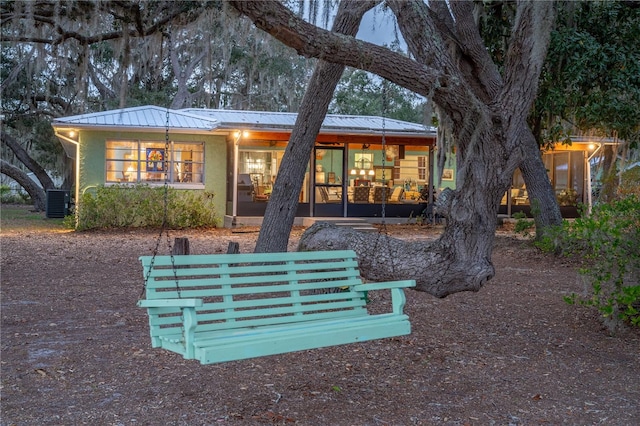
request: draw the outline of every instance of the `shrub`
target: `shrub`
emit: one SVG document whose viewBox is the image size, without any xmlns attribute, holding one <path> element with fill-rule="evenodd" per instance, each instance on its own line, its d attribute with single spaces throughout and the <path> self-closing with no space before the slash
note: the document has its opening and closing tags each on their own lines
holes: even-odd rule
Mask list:
<svg viewBox="0 0 640 426">
<path fill-rule="evenodd" d="M 5 204 L 25 204 L 29 202 L 30 198 L 28 194 L 20 191 L 13 190 L 10 186 L 6 185 L 0 185 L 0 203 Z"/>
<path fill-rule="evenodd" d="M 166 227 L 176 229 L 182 228 L 215 227 L 218 219 L 213 204 L 213 193 L 199 191 L 177 190 L 170 187 L 166 188 L 166 195 L 164 187 L 153 187 L 143 184 L 133 186 L 125 185 L 101 186 L 93 193 L 88 192 L 81 196 L 77 207 L 78 211 L 78 220 L 77 229 L 81 230 L 103 228 L 150 227 L 162 227 L 165 216 L 165 195 L 166 197 Z"/>
<path fill-rule="evenodd" d="M 569 303 L 576 303 L 597 308 L 612 332 L 622 321 L 640 327 L 640 198 L 633 195 L 623 199 L 595 206 L 590 215 L 584 215 L 572 224 L 566 223 L 558 229 L 547 234 L 538 245 L 545 249 L 580 255 L 584 260 L 584 266 L 579 270 L 587 285 L 587 291 L 582 295 L 573 294 L 564 299 Z"/>
<path fill-rule="evenodd" d="M 621 179 L 621 183 L 618 188 L 618 197 L 624 198 L 633 195 L 640 198 L 640 166 L 636 166 L 622 173 Z"/>
<path fill-rule="evenodd" d="M 533 220 L 528 219 L 526 213 L 520 211 L 512 214 L 512 218 L 517 219 L 514 228 L 514 232 L 521 234 L 526 237 L 530 235 L 530 231 L 535 225 Z"/>
</svg>

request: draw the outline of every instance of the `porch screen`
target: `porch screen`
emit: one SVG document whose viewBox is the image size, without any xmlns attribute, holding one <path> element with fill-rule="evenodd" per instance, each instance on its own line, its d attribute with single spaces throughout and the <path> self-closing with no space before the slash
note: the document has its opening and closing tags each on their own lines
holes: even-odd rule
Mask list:
<svg viewBox="0 0 640 426">
<path fill-rule="evenodd" d="M 190 183 L 204 183 L 203 173 L 204 169 L 204 143 L 194 143 L 170 142 L 168 153 L 164 142 L 132 141 L 106 141 L 106 182 L 111 183 L 164 182 L 166 176 L 171 184 Z"/>
</svg>

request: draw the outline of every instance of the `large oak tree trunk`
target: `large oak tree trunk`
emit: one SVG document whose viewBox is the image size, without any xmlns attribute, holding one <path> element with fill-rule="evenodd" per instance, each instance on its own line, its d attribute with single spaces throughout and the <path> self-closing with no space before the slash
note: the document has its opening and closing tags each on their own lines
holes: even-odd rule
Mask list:
<svg viewBox="0 0 640 426">
<path fill-rule="evenodd" d="M 443 190 L 436 203 L 437 212 L 446 217 L 445 229 L 439 239 L 433 242 L 404 242 L 382 235 L 378 235 L 325 225 L 315 225 L 307 230 L 300 241 L 299 250 L 318 250 L 353 249 L 358 253 L 360 260 L 360 270 L 365 278 L 373 280 L 405 279 L 410 278 L 417 280 L 416 289 L 440 297 L 461 291 L 478 291 L 495 273 L 491 260 L 500 197 L 510 184 L 511 176 L 520 158 L 515 150 L 508 151 L 497 144 L 491 152 L 484 147 L 491 144 L 498 130 L 487 116 L 484 120 L 478 114 L 472 142 L 465 145 L 464 161 L 458 162 L 458 190 Z M 495 170 L 504 170 L 503 175 L 496 175 Z"/>
<path fill-rule="evenodd" d="M 527 186 L 527 191 L 529 195 L 530 203 L 536 226 L 536 236 L 539 240 L 549 229 L 549 225 L 559 225 L 562 221 L 561 213 L 558 207 L 557 200 L 553 191 L 549 189 L 551 185 L 546 168 L 542 160 L 542 155 L 535 142 L 534 135 L 530 132 L 522 137 L 531 138 L 532 142 L 523 145 L 524 149 L 529 150 L 525 154 L 523 161 L 519 164 L 519 168 L 522 173 L 523 178 Z"/>
<path fill-rule="evenodd" d="M 46 202 L 45 191 L 41 188 L 31 179 L 28 176 L 25 172 L 14 166 L 4 160 L 0 160 L 0 172 L 14 179 L 20 186 L 26 190 L 34 203 L 34 208 L 38 211 L 44 211 L 46 207 Z"/>
<path fill-rule="evenodd" d="M 442 114 L 442 123 L 455 142 L 457 163 L 456 190 L 446 190 L 439 197 L 435 209 L 448 219 L 443 235 L 434 243 L 404 243 L 388 238 L 320 225 L 310 228 L 302 238 L 300 250 L 351 248 L 359 253 L 364 277 L 375 279 L 416 278 L 419 289 L 440 297 L 462 290 L 477 290 L 494 275 L 491 256 L 500 200 L 510 186 L 514 170 L 520 166 L 533 200 L 544 214 L 537 217 L 540 228 L 560 222 L 559 210 L 536 143 L 525 121 L 536 92 L 554 15 L 552 2 L 520 1 L 502 73 L 489 57 L 474 19 L 472 2 L 435 2 L 388 0 L 387 4 L 397 17 L 399 27 L 407 43 L 411 58 L 381 47 L 323 30 L 302 21 L 278 2 L 264 1 L 231 1 L 234 7 L 251 18 L 255 24 L 303 54 L 373 72 L 395 83 L 433 99 Z M 295 165 L 283 160 L 279 173 L 287 174 Z M 287 235 L 290 228 L 281 227 L 279 231 Z M 271 206 L 286 210 L 290 205 Z"/>
<path fill-rule="evenodd" d="M 41 165 L 34 160 L 15 138 L 2 130 L 1 135 L 2 142 L 12 150 L 15 155 L 37 178 L 45 190 L 50 189 L 55 189 L 55 185 L 50 177 Z"/>
<path fill-rule="evenodd" d="M 344 65 L 331 63 L 320 60 L 317 64 L 306 91 L 288 144 L 282 162 L 286 167 L 280 167 L 268 205 L 265 212 L 260 233 L 255 248 L 255 252 L 282 252 L 287 251 L 289 231 L 292 227 L 297 211 L 299 196 L 307 167 L 315 142 L 337 85 L 345 69 Z M 376 5 L 377 1 L 355 2 L 342 1 L 332 31 L 353 36 L 357 33 L 361 19 L 365 12 Z"/>
</svg>

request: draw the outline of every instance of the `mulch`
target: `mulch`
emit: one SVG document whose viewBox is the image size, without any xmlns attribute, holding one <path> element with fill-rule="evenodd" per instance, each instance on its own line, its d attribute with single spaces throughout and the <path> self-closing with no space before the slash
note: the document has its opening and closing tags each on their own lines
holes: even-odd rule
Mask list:
<svg viewBox="0 0 640 426">
<path fill-rule="evenodd" d="M 640 334 L 636 328 L 611 337 L 594 312 L 564 303 L 561 296 L 584 290 L 573 262 L 538 252 L 528 241 L 504 230 L 498 233 L 493 258 L 497 274 L 480 292 L 456 294 L 441 300 L 417 291 L 407 291 L 407 309 L 414 331 L 408 336 L 207 366 L 149 346 L 146 311 L 135 306 L 143 288 L 138 256 L 152 253 L 157 232 L 138 230 L 75 233 L 62 230 L 2 230 L 1 273 L 1 381 L 2 425 L 200 425 L 225 424 L 376 425 L 504 425 L 571 424 L 633 425 L 640 419 Z M 174 233 L 176 237 L 189 237 L 192 253 L 226 252 L 229 242 L 238 242 L 241 251 L 251 251 L 258 233 L 211 230 Z M 390 234 L 407 239 L 436 238 L 439 228 L 390 225 Z M 291 237 L 291 251 L 304 229 L 295 228 Z M 386 294 L 375 295 L 371 303 L 385 303 Z"/>
</svg>

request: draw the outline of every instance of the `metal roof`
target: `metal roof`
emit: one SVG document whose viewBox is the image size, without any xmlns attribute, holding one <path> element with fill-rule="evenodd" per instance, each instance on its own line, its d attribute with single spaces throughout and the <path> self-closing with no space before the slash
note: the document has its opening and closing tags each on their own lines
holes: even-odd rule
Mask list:
<svg viewBox="0 0 640 426">
<path fill-rule="evenodd" d="M 99 128 L 153 130 L 162 130 L 166 129 L 167 111 L 169 115 L 169 126 L 172 131 L 209 131 L 254 130 L 290 132 L 293 128 L 297 117 L 296 113 L 204 109 L 193 108 L 174 110 L 148 105 L 58 118 L 52 121 L 53 127 Z M 409 136 L 435 136 L 436 129 L 419 124 L 375 116 L 362 116 L 327 114 L 321 128 L 321 133 L 364 134 L 375 134 L 384 131 L 390 134 Z"/>
<path fill-rule="evenodd" d="M 378 133 L 384 131 L 399 134 L 407 133 L 412 135 L 429 133 L 435 135 L 436 129 L 419 124 L 375 116 L 327 114 L 321 128 L 321 133 Z M 197 115 L 213 118 L 220 122 L 220 129 L 235 129 L 286 130 L 291 130 L 295 124 L 297 113 L 230 110 L 208 109 L 189 108 L 181 110 Z"/>
<path fill-rule="evenodd" d="M 155 106 L 141 106 L 65 117 L 55 119 L 52 124 L 54 127 L 69 126 L 88 128 L 100 127 L 138 129 L 165 129 L 167 124 L 167 110 L 169 113 L 169 126 L 172 130 L 209 131 L 216 129 L 220 123 L 216 120 L 202 115 L 196 116 L 185 111 L 171 110 Z"/>
</svg>

